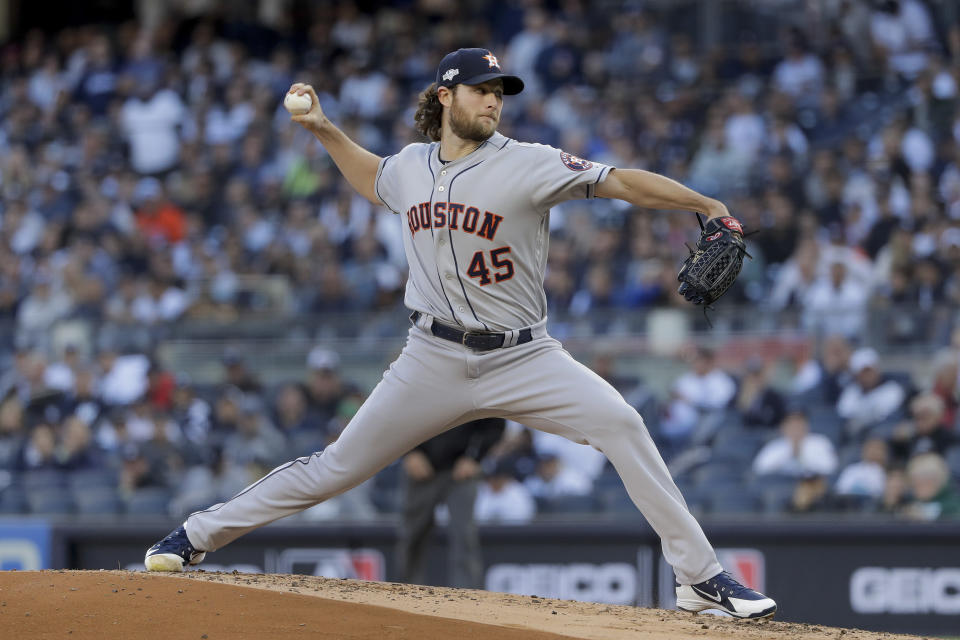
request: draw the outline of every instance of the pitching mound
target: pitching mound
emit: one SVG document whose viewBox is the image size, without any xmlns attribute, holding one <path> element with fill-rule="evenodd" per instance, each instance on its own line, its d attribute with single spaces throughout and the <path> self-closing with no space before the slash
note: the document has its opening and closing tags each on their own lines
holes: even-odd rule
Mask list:
<svg viewBox="0 0 960 640">
<path fill-rule="evenodd" d="M 677 612 L 497 594 L 488 592 L 284 575 L 219 574 L 196 571 L 183 574 L 165 575 L 115 571 L 0 572 L 0 627 L 7 638 L 135 638 L 190 639 L 287 638 L 448 640 L 452 638 L 486 640 L 555 640 L 565 638 L 604 640 L 682 640 L 686 639 L 789 640 L 904 640 L 914 637 L 765 621 L 741 621 L 705 615 L 694 616 Z"/>
</svg>

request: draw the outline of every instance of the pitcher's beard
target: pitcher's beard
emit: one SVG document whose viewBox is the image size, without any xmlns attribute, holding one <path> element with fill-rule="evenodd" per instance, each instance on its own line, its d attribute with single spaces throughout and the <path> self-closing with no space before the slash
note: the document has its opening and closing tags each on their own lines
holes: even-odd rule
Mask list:
<svg viewBox="0 0 960 640">
<path fill-rule="evenodd" d="M 455 135 L 464 140 L 468 140 L 481 143 L 487 140 L 495 131 L 495 126 L 488 130 L 484 127 L 482 123 L 475 120 L 471 121 L 468 115 L 454 101 L 450 113 L 449 121 L 451 130 Z"/>
</svg>

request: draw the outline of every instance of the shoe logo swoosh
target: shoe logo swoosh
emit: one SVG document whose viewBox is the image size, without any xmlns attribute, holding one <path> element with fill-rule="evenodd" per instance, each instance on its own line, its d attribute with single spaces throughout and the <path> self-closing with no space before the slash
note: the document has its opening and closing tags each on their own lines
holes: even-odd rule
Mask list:
<svg viewBox="0 0 960 640">
<path fill-rule="evenodd" d="M 698 588 L 694 586 L 690 587 L 698 594 L 715 602 L 719 603 L 722 601 L 722 597 L 719 594 L 715 596 Z"/>
</svg>

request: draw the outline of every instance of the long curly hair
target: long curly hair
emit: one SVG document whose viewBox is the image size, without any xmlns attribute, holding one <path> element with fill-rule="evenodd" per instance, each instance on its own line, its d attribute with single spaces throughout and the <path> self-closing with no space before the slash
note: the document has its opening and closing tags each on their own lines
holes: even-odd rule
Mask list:
<svg viewBox="0 0 960 640">
<path fill-rule="evenodd" d="M 414 117 L 416 123 L 415 127 L 417 131 L 432 141 L 436 142 L 441 140 L 443 105 L 439 102 L 437 83 L 433 83 L 420 94 L 418 101 L 418 107 Z"/>
</svg>

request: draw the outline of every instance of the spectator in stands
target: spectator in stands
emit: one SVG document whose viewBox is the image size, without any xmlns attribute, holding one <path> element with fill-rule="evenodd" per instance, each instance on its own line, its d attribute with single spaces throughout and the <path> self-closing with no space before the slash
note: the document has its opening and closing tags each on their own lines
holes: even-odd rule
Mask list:
<svg viewBox="0 0 960 640">
<path fill-rule="evenodd" d="M 123 497 L 128 497 L 138 490 L 146 488 L 167 488 L 171 479 L 168 475 L 168 467 L 161 458 L 147 456 L 139 444 L 128 443 L 123 446 L 122 453 L 122 464 L 120 472 L 118 491 Z"/>
<path fill-rule="evenodd" d="M 223 456 L 231 463 L 243 466 L 252 463 L 270 467 L 280 463 L 285 457 L 286 445 L 283 436 L 267 418 L 262 401 L 252 394 L 245 394 L 240 400 L 236 431 L 227 436 L 223 445 Z"/>
<path fill-rule="evenodd" d="M 190 300 L 186 292 L 181 288 L 158 277 L 149 278 L 141 289 L 131 305 L 130 311 L 133 320 L 144 325 L 150 325 L 161 322 L 168 322 L 175 321 L 185 313 L 189 307 Z"/>
<path fill-rule="evenodd" d="M 121 276 L 116 290 L 108 299 L 105 306 L 105 317 L 113 322 L 123 324 L 133 324 L 136 320 L 134 313 L 134 303 L 139 297 L 139 291 L 142 285 L 142 281 L 129 272 Z"/>
<path fill-rule="evenodd" d="M 182 240 L 186 232 L 186 222 L 184 212 L 174 203 L 167 198 L 164 192 L 163 183 L 155 178 L 145 178 L 137 184 L 135 195 L 138 206 L 136 213 L 136 219 L 138 228 L 151 244 L 159 243 L 174 244 Z"/>
<path fill-rule="evenodd" d="M 348 395 L 349 387 L 342 379 L 339 372 L 340 356 L 334 351 L 317 345 L 308 353 L 307 362 L 308 373 L 305 388 L 312 418 L 322 428 L 326 428 L 329 422 L 336 417 L 339 405 Z"/>
<path fill-rule="evenodd" d="M 759 452 L 753 462 L 753 472 L 757 475 L 779 475 L 794 476 L 799 478 L 813 476 L 829 476 L 835 472 L 838 464 L 836 452 L 832 442 L 824 435 L 810 432 L 808 417 L 803 410 L 793 409 L 788 412 L 780 426 L 781 436 L 767 443 Z"/>
<path fill-rule="evenodd" d="M 829 404 L 835 404 L 843 391 L 853 379 L 853 375 L 850 369 L 850 359 L 853 352 L 850 341 L 842 335 L 834 334 L 826 337 L 822 344 L 821 355 L 819 363 L 820 373 L 817 384 L 820 397 Z"/>
<path fill-rule="evenodd" d="M 850 338 L 862 335 L 868 299 L 868 293 L 863 284 L 850 275 L 847 262 L 840 260 L 835 260 L 830 264 L 828 276 L 819 278 L 808 290 L 803 302 L 803 321 L 805 329 L 814 334 L 822 334 L 828 332 L 836 332 Z"/>
<path fill-rule="evenodd" d="M 509 460 L 502 459 L 496 462 L 487 473 L 479 488 L 474 512 L 477 522 L 495 522 L 505 524 L 523 524 L 532 520 L 536 513 L 536 505 L 533 497 L 525 486 L 514 478 L 512 465 Z"/>
<path fill-rule="evenodd" d="M 861 459 L 848 465 L 841 471 L 834 488 L 835 493 L 839 496 L 867 497 L 879 499 L 883 496 L 887 481 L 886 467 L 888 460 L 888 447 L 886 441 L 880 438 L 867 438 L 861 448 Z"/>
<path fill-rule="evenodd" d="M 909 488 L 906 473 L 904 467 L 893 466 L 887 470 L 886 480 L 879 508 L 881 513 L 892 515 L 898 515 L 907 503 L 909 498 Z"/>
<path fill-rule="evenodd" d="M 743 419 L 745 425 L 749 427 L 772 428 L 780 424 L 785 412 L 785 403 L 780 393 L 769 384 L 769 369 L 760 357 L 752 357 L 746 362 L 744 373 L 739 382 L 736 395 L 732 402 L 732 406 Z"/>
<path fill-rule="evenodd" d="M 930 391 L 944 402 L 944 412 L 943 421 L 945 426 L 956 433 L 960 433 L 957 422 L 958 418 L 957 408 L 960 401 L 960 365 L 960 354 L 957 350 L 948 348 L 943 350 L 936 355 L 933 362 L 933 377 Z"/>
<path fill-rule="evenodd" d="M 18 467 L 25 470 L 56 469 L 58 465 L 56 457 L 56 435 L 52 426 L 42 422 L 33 426 L 29 438 L 22 450 Z"/>
<path fill-rule="evenodd" d="M 906 397 L 906 391 L 900 383 L 885 376 L 881 371 L 879 355 L 872 347 L 856 350 L 850 358 L 850 369 L 855 379 L 843 389 L 837 404 L 837 411 L 841 418 L 845 419 L 849 433 L 856 435 L 894 415 L 901 407 Z"/>
<path fill-rule="evenodd" d="M 118 80 L 117 69 L 109 38 L 106 33 L 97 33 L 91 38 L 83 52 L 77 51 L 75 59 L 69 62 L 80 64 L 79 77 L 74 88 L 74 97 L 85 105 L 93 115 L 105 115 L 115 93 Z"/>
<path fill-rule="evenodd" d="M 932 452 L 943 455 L 956 440 L 956 436 L 945 422 L 945 404 L 940 396 L 927 392 L 914 397 L 910 403 L 910 413 L 911 419 L 898 424 L 890 438 L 894 454 L 898 460 L 905 461 L 919 454 Z"/>
<path fill-rule="evenodd" d="M 824 83 L 824 69 L 820 58 L 811 51 L 805 33 L 794 27 L 790 32 L 787 41 L 787 50 L 785 58 L 773 69 L 773 85 L 775 89 L 788 95 L 797 103 L 808 105 L 816 104 L 819 98 L 819 93 Z"/>
<path fill-rule="evenodd" d="M 205 399 L 198 396 L 194 386 L 187 376 L 181 375 L 176 378 L 176 385 L 173 390 L 172 405 L 170 412 L 171 417 L 180 427 L 189 449 L 194 447 L 199 455 L 205 452 L 211 428 L 212 410 L 210 405 Z"/>
<path fill-rule="evenodd" d="M 34 280 L 34 287 L 31 293 L 25 297 L 18 310 L 17 315 L 18 333 L 35 344 L 46 345 L 49 334 L 55 323 L 67 317 L 73 309 L 74 303 L 69 294 L 54 283 L 52 276 L 45 274 L 39 274 Z"/>
<path fill-rule="evenodd" d="M 179 158 L 180 145 L 179 128 L 183 123 L 187 112 L 179 94 L 174 90 L 160 86 L 160 78 L 154 75 L 139 78 L 135 94 L 126 100 L 120 110 L 120 122 L 130 148 L 130 163 L 133 169 L 143 175 L 157 175 L 174 168 Z M 141 35 L 141 41 L 147 40 Z"/>
<path fill-rule="evenodd" d="M 328 442 L 325 432 L 310 418 L 305 392 L 298 384 L 283 384 L 277 392 L 273 408 L 273 419 L 276 425 L 288 442 L 288 449 L 297 456 L 307 451 L 318 451 L 324 448 Z"/>
<path fill-rule="evenodd" d="M 27 432 L 25 427 L 23 407 L 15 394 L 9 394 L 0 403 L 0 470 L 11 470 L 16 469 L 19 463 L 22 449 L 27 440 Z"/>
<path fill-rule="evenodd" d="M 44 374 L 45 387 L 68 393 L 73 391 L 75 384 L 75 373 L 80 365 L 80 358 L 79 351 L 76 345 L 70 344 L 64 347 L 61 360 L 47 364 Z"/>
<path fill-rule="evenodd" d="M 263 386 L 256 373 L 252 371 L 241 348 L 237 347 L 229 347 L 223 354 L 222 362 L 224 369 L 224 384 L 237 389 L 244 393 L 259 394 L 262 390 Z"/>
<path fill-rule="evenodd" d="M 803 242 L 798 245 L 792 255 L 783 265 L 777 274 L 770 297 L 770 304 L 773 309 L 779 311 L 790 308 L 800 308 L 809 291 L 817 281 L 819 252 L 816 241 L 809 240 Z"/>
<path fill-rule="evenodd" d="M 178 482 L 176 494 L 171 501 L 171 512 L 182 516 L 201 508 L 224 501 L 235 495 L 255 479 L 242 465 L 235 464 L 224 458 L 221 447 L 213 447 L 209 458 L 202 463 L 193 465 L 186 469 L 180 482 Z"/>
<path fill-rule="evenodd" d="M 550 500 L 560 499 L 561 503 L 563 497 L 589 495 L 593 488 L 592 479 L 578 469 L 567 466 L 556 454 L 549 453 L 541 456 L 537 462 L 536 472 L 525 479 L 524 483 L 532 496 L 537 499 Z"/>
<path fill-rule="evenodd" d="M 788 505 L 788 511 L 792 513 L 807 513 L 830 510 L 833 506 L 830 501 L 829 486 L 826 476 L 817 474 L 801 477 L 794 486 L 794 490 Z"/>
<path fill-rule="evenodd" d="M 81 419 L 89 425 L 95 425 L 102 415 L 105 407 L 99 396 L 97 388 L 98 382 L 95 372 L 90 364 L 77 368 L 75 377 L 74 388 L 66 394 L 63 400 L 63 409 L 62 414 L 66 416 L 75 416 Z"/>
<path fill-rule="evenodd" d="M 563 466 L 576 469 L 582 472 L 592 481 L 598 477 L 607 463 L 607 459 L 605 455 L 595 448 L 583 442 L 576 442 L 568 438 L 534 429 L 525 429 L 531 432 L 533 464 L 529 470 L 529 474 L 533 472 L 537 460 L 546 455 L 555 454 L 561 461 Z M 514 466 L 514 475 L 519 477 L 526 474 Z"/>
<path fill-rule="evenodd" d="M 928 54 L 934 41 L 933 25 L 927 7 L 919 0 L 880 0 L 875 3 L 870 19 L 870 38 L 876 55 L 890 71 L 908 78 L 914 78 L 926 67 Z"/>
<path fill-rule="evenodd" d="M 682 449 L 691 438 L 701 416 L 723 410 L 730 404 L 736 394 L 736 384 L 732 377 L 716 365 L 715 355 L 712 349 L 705 347 L 697 347 L 690 354 L 690 370 L 678 377 L 674 383 L 672 397 L 666 409 L 666 414 L 661 421 L 661 434 L 667 441 L 668 457 L 673 450 Z"/>
<path fill-rule="evenodd" d="M 151 359 L 147 374 L 147 389 L 145 393 L 147 401 L 154 410 L 163 411 L 168 411 L 172 408 L 173 400 L 173 395 L 176 385 L 175 377 L 168 371 L 163 368 L 155 359 Z"/>
<path fill-rule="evenodd" d="M 147 375 L 149 368 L 149 359 L 141 354 L 119 354 L 113 346 L 106 346 L 97 354 L 97 359 L 100 370 L 100 397 L 107 405 L 129 405 L 143 397 L 148 387 Z"/>
<path fill-rule="evenodd" d="M 917 520 L 934 520 L 946 518 L 954 518 L 960 516 L 960 496 L 952 485 L 949 468 L 941 455 L 934 453 L 923 453 L 911 458 L 906 471 L 913 500 L 906 505 L 903 512 L 906 517 Z"/>
<path fill-rule="evenodd" d="M 57 447 L 56 455 L 61 468 L 71 471 L 100 469 L 104 468 L 104 457 L 102 453 L 93 441 L 92 431 L 85 421 L 77 417 L 68 417 L 62 427 L 62 434 Z"/>
</svg>

